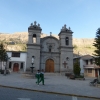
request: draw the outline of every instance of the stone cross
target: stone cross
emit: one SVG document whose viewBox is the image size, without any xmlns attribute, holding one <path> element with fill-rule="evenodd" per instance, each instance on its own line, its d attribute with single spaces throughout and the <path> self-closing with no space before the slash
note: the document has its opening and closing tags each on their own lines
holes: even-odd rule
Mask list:
<svg viewBox="0 0 100 100">
<path fill-rule="evenodd" d="M 64 29 L 66 29 L 66 23 L 64 26 Z"/>
<path fill-rule="evenodd" d="M 36 25 L 36 21 L 34 21 L 34 25 Z"/>
<path fill-rule="evenodd" d="M 64 66 L 65 69 L 67 64 L 65 60 L 63 64 Z"/>
<path fill-rule="evenodd" d="M 50 36 L 52 36 L 52 32 L 50 32 Z"/>
</svg>

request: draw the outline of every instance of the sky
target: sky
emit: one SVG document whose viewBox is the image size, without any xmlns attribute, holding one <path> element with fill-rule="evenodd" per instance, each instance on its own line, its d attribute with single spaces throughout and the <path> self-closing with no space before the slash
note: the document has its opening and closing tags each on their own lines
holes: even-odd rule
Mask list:
<svg viewBox="0 0 100 100">
<path fill-rule="evenodd" d="M 49 36 L 50 32 L 55 35 L 59 34 L 60 31 L 62 27 L 65 23 L 67 25 L 67 29 L 69 26 L 74 33 L 73 34 L 74 39 L 75 38 L 94 38 L 96 33 L 96 31 L 100 26 L 100 0 L 0 0 L 0 32 L 3 33 L 12 33 L 10 34 L 17 32 L 28 32 L 28 28 L 32 22 L 33 24 L 36 20 L 38 24 L 39 23 L 42 29 L 42 33 L 48 34 Z"/>
</svg>

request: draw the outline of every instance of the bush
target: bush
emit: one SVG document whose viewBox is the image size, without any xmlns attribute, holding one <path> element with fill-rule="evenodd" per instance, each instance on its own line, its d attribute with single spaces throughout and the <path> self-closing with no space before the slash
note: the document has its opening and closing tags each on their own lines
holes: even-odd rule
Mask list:
<svg viewBox="0 0 100 100">
<path fill-rule="evenodd" d="M 74 63 L 74 69 L 73 67 L 74 71 L 73 69 L 75 75 L 80 76 L 80 72 L 81 70 L 78 60 Z"/>
<path fill-rule="evenodd" d="M 84 76 L 82 75 L 77 76 L 76 74 L 75 78 L 84 78 Z"/>
</svg>

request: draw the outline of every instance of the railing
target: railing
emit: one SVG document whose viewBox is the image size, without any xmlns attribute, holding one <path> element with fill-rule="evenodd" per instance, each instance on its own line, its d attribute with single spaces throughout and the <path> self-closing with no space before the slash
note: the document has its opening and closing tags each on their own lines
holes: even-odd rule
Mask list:
<svg viewBox="0 0 100 100">
<path fill-rule="evenodd" d="M 83 65 L 84 68 L 89 67 L 98 67 L 95 65 Z"/>
</svg>

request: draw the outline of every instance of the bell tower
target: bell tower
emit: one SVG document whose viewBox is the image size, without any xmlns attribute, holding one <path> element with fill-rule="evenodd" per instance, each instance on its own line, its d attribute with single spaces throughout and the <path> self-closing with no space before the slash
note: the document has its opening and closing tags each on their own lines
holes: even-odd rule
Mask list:
<svg viewBox="0 0 100 100">
<path fill-rule="evenodd" d="M 27 51 L 27 57 L 26 66 L 26 70 L 27 70 L 31 69 L 29 68 L 32 67 L 32 63 L 33 63 L 34 70 L 38 70 L 40 66 L 40 35 L 42 30 L 39 23 L 38 25 L 35 20 L 33 25 L 33 23 L 31 23 L 31 24 L 28 28 L 28 36 Z M 32 58 L 33 56 L 34 58 L 34 62 L 32 62 Z"/>
<path fill-rule="evenodd" d="M 59 41 L 60 45 L 59 43 L 60 47 L 60 71 L 63 71 L 61 72 L 71 70 L 73 69 L 73 53 L 72 38 L 72 33 L 73 33 L 70 28 L 71 27 L 67 28 L 66 25 L 66 23 L 62 28 L 59 34 L 58 33 L 59 39 Z"/>
</svg>

